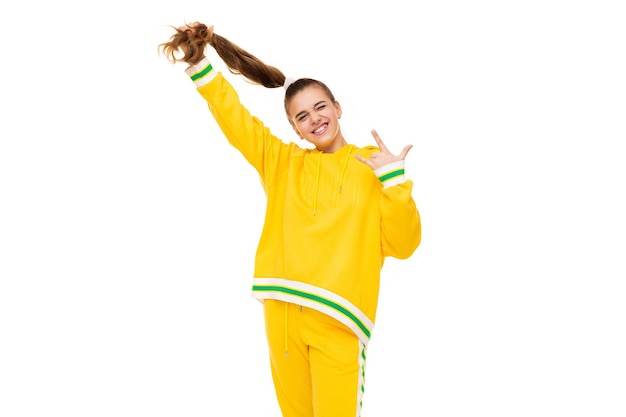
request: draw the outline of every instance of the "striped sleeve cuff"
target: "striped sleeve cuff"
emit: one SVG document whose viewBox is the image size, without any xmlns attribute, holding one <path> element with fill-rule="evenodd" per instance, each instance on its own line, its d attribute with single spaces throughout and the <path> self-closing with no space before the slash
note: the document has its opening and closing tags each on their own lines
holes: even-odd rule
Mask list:
<svg viewBox="0 0 626 417">
<path fill-rule="evenodd" d="M 201 87 L 209 82 L 216 76 L 217 72 L 212 66 L 209 60 L 205 57 L 202 61 L 186 69 L 185 71 L 187 74 L 196 85 L 197 88 Z"/>
<path fill-rule="evenodd" d="M 374 170 L 375 174 L 379 180 L 383 185 L 384 188 L 399 184 L 404 182 L 405 180 L 404 160 L 401 160 L 387 164 Z"/>
</svg>

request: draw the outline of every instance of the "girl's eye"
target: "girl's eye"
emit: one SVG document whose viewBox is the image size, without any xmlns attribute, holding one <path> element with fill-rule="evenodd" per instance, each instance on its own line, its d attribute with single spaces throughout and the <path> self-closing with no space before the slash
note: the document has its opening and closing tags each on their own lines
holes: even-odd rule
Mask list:
<svg viewBox="0 0 626 417">
<path fill-rule="evenodd" d="M 315 109 L 318 111 L 323 109 L 327 106 L 325 105 L 320 105 Z"/>
<path fill-rule="evenodd" d="M 307 115 L 306 114 L 299 116 L 297 119 L 297 121 L 302 121 L 306 119 Z"/>
</svg>

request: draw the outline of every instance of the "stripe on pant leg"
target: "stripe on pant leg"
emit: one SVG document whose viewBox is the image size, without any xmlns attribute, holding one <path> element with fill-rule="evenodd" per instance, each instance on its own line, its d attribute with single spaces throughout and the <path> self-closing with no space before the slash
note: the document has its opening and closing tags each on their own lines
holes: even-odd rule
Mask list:
<svg viewBox="0 0 626 417">
<path fill-rule="evenodd" d="M 358 361 L 360 366 L 358 380 L 357 400 L 357 404 L 356 417 L 360 417 L 362 406 L 363 397 L 365 388 L 365 374 L 366 352 L 367 348 L 365 344 L 360 341 L 359 342 L 360 349 Z"/>
</svg>

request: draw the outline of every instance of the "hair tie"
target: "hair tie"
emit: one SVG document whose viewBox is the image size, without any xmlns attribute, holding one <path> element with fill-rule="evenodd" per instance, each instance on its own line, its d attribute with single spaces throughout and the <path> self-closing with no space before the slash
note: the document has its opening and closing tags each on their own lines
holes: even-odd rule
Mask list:
<svg viewBox="0 0 626 417">
<path fill-rule="evenodd" d="M 288 77 L 286 77 L 284 82 L 283 87 L 285 90 L 286 91 L 290 85 L 294 83 L 296 80 L 292 78 Z"/>
</svg>

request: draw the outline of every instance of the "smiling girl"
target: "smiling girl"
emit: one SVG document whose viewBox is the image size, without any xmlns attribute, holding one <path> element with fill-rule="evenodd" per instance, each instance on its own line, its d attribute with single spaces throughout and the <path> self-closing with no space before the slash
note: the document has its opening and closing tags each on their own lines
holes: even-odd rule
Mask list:
<svg viewBox="0 0 626 417">
<path fill-rule="evenodd" d="M 203 24 L 197 22 L 177 28 L 168 42 L 161 44 L 160 49 L 170 61 L 190 64 L 186 70 L 226 138 L 259 173 L 267 198 L 266 215 L 256 254 L 252 291 L 254 297 L 263 302 L 271 369 L 278 401 L 284 417 L 359 417 L 364 389 L 366 349 L 375 323 L 381 270 L 386 257 L 405 259 L 413 254 L 421 241 L 421 221 L 412 194 L 413 182 L 404 176 L 404 160 L 412 146 L 406 146 L 399 155 L 391 154 L 376 132 L 371 131 L 377 146 L 358 147 L 346 142 L 340 127 L 342 108 L 328 87 L 318 80 L 303 78 L 290 82 L 278 68 L 269 66 Z M 215 69 L 203 53 L 207 45 L 213 46 L 230 71 L 267 88 L 285 87 L 284 107 L 289 122 L 297 136 L 313 145 L 312 149 L 279 139 L 241 104 L 237 93 L 221 72 Z"/>
</svg>

